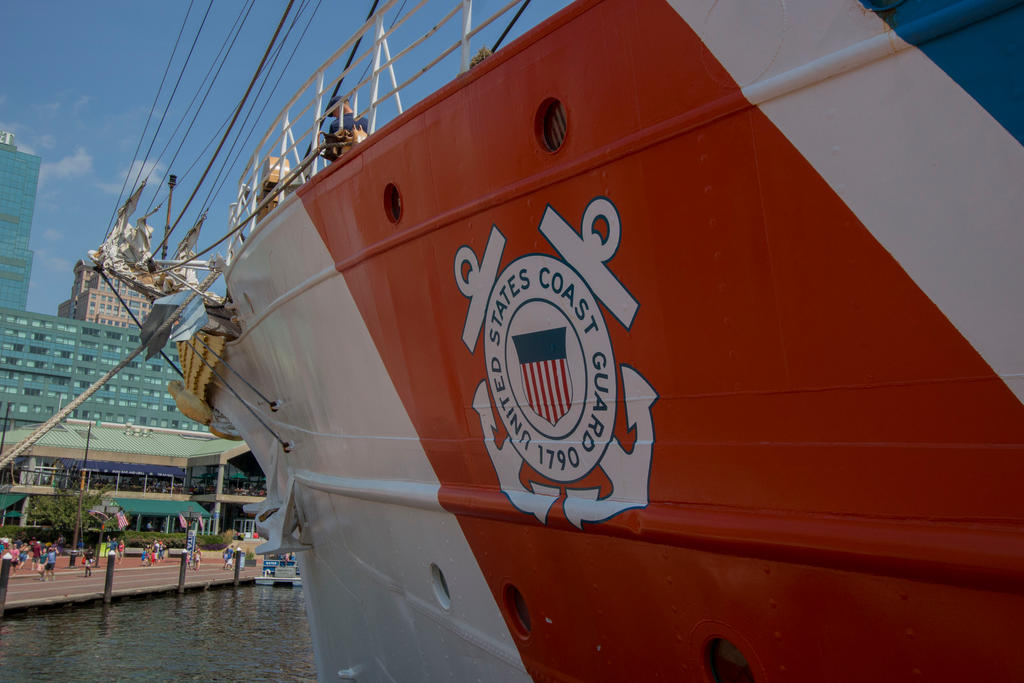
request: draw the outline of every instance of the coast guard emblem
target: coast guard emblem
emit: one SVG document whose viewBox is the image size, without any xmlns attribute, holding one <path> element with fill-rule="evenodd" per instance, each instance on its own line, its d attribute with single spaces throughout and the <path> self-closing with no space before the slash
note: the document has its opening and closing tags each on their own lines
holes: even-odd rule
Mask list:
<svg viewBox="0 0 1024 683">
<path fill-rule="evenodd" d="M 583 522 L 602 522 L 628 509 L 646 507 L 654 433 L 651 410 L 658 395 L 639 372 L 624 364 L 617 366 L 602 306 L 626 329 L 630 330 L 640 305 L 607 266 L 617 250 L 621 236 L 620 218 L 613 203 L 600 196 L 587 205 L 579 233 L 549 205 L 538 228 L 562 259 L 543 254 L 527 254 L 512 260 L 498 273 L 507 240 L 493 225 L 481 261 L 469 245 L 458 248 L 453 266 L 459 291 L 470 300 L 462 340 L 473 353 L 482 329 L 486 376 L 477 386 L 473 402 L 501 488 L 515 507 L 546 524 L 551 507 L 561 498 L 566 519 L 581 529 Z M 615 373 L 620 373 L 627 429 L 637 434 L 632 450 L 627 452 L 614 436 L 619 384 Z M 496 441 L 495 411 L 506 434 Z"/>
</svg>

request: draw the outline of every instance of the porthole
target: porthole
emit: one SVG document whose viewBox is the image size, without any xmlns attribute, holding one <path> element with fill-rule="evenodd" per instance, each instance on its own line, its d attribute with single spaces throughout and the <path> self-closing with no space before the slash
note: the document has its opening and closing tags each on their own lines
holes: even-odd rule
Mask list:
<svg viewBox="0 0 1024 683">
<path fill-rule="evenodd" d="M 507 583 L 504 590 L 503 602 L 505 611 L 515 631 L 520 637 L 525 638 L 529 636 L 532 627 L 530 614 L 523 596 L 516 586 Z"/>
<path fill-rule="evenodd" d="M 555 152 L 563 145 L 567 132 L 567 118 L 565 109 L 561 101 L 550 97 L 542 103 L 538 110 L 535 125 L 535 132 L 538 142 L 542 148 L 549 152 Z"/>
<path fill-rule="evenodd" d="M 451 598 L 446 579 L 441 569 L 435 564 L 430 565 L 434 593 L 439 604 L 446 610 L 450 608 L 451 602 Z"/>
<path fill-rule="evenodd" d="M 389 183 L 385 188 L 384 197 L 384 209 L 389 221 L 396 224 L 400 221 L 402 214 L 402 200 L 398 189 L 393 183 Z"/>
<path fill-rule="evenodd" d="M 708 662 L 714 683 L 756 683 L 750 666 L 742 652 L 731 641 L 721 638 L 715 638 L 708 643 Z"/>
</svg>

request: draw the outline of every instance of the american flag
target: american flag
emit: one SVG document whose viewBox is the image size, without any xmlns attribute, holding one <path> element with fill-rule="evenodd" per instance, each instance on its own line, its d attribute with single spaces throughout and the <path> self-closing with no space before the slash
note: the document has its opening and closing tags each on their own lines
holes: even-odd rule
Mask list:
<svg viewBox="0 0 1024 683">
<path fill-rule="evenodd" d="M 512 336 L 521 368 L 524 387 L 530 407 L 536 414 L 554 426 L 570 410 L 572 402 L 572 387 L 567 365 L 566 348 L 566 327 L 552 329 Z"/>
<path fill-rule="evenodd" d="M 200 515 L 198 519 L 200 531 L 204 531 L 204 526 L 203 517 Z"/>
<path fill-rule="evenodd" d="M 116 518 L 119 529 L 123 530 L 127 527 L 129 523 L 127 518 L 121 510 L 116 513 Z"/>
<path fill-rule="evenodd" d="M 187 523 L 182 513 L 181 514 L 180 511 L 178 516 L 180 525 L 183 528 L 187 528 Z"/>
</svg>

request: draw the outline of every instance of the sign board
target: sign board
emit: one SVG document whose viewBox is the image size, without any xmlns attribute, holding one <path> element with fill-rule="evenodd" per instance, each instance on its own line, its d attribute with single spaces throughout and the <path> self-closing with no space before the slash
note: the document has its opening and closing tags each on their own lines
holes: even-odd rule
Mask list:
<svg viewBox="0 0 1024 683">
<path fill-rule="evenodd" d="M 190 528 L 187 534 L 186 548 L 186 552 L 190 555 L 195 551 L 196 545 L 196 529 Z"/>
</svg>

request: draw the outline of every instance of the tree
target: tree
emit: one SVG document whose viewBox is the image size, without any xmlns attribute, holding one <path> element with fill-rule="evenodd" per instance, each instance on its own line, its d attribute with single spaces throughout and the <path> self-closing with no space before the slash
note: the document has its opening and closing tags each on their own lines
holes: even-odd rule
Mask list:
<svg viewBox="0 0 1024 683">
<path fill-rule="evenodd" d="M 54 495 L 40 495 L 34 496 L 29 500 L 28 519 L 31 524 L 50 526 L 65 536 L 70 536 L 74 531 L 78 510 L 78 492 L 59 491 Z M 102 493 L 85 493 L 82 498 L 82 530 L 99 529 L 99 523 L 88 513 L 89 509 L 101 504 Z"/>
</svg>

